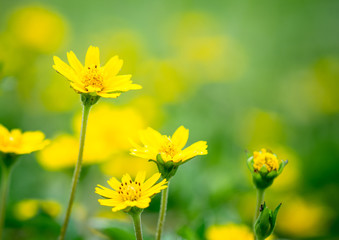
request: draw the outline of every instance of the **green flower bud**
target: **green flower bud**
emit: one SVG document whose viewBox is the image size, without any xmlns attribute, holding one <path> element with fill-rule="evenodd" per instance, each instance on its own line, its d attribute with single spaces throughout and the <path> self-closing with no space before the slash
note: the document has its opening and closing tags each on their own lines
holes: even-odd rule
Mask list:
<svg viewBox="0 0 339 240">
<path fill-rule="evenodd" d="M 265 202 L 261 205 L 260 209 L 260 213 L 255 223 L 255 228 L 254 226 L 256 236 L 258 240 L 260 240 L 265 239 L 271 235 L 274 229 L 278 212 L 281 206 L 281 202 L 274 211 L 266 207 L 266 203 Z"/>
<path fill-rule="evenodd" d="M 261 152 L 254 152 L 253 156 L 248 158 L 247 163 L 249 169 L 252 174 L 254 185 L 259 189 L 265 189 L 270 186 L 273 182 L 275 178 L 281 174 L 285 166 L 287 165 L 288 161 L 278 160 L 277 156 L 270 152 L 265 149 L 262 149 Z"/>
</svg>

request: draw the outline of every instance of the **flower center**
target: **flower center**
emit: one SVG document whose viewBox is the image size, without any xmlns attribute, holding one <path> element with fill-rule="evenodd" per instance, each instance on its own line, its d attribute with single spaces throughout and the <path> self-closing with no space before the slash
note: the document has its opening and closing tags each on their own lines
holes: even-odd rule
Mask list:
<svg viewBox="0 0 339 240">
<path fill-rule="evenodd" d="M 134 182 L 130 180 L 130 182 L 127 182 L 121 183 L 121 187 L 120 185 L 118 192 L 121 197 L 122 197 L 123 201 L 128 201 L 126 200 L 133 201 L 137 201 L 141 196 L 141 183 L 139 182 Z"/>
<path fill-rule="evenodd" d="M 260 171 L 264 164 L 265 165 L 268 171 L 278 170 L 279 166 L 279 161 L 275 155 L 271 153 L 266 151 L 266 149 L 262 149 L 261 152 L 254 152 L 253 157 L 254 163 L 253 167 L 255 168 L 253 169 Z"/>
<path fill-rule="evenodd" d="M 99 91 L 103 89 L 103 72 L 102 68 L 98 67 L 97 65 L 92 65 L 94 66 L 88 66 L 88 67 L 84 69 L 83 78 L 82 76 L 82 81 L 84 84 L 86 89 L 90 91 L 92 90 L 97 91 Z"/>
<path fill-rule="evenodd" d="M 173 157 L 179 152 L 177 148 L 168 137 L 166 143 L 162 145 L 159 151 L 161 152 L 159 153 L 164 153 L 168 156 Z"/>
</svg>

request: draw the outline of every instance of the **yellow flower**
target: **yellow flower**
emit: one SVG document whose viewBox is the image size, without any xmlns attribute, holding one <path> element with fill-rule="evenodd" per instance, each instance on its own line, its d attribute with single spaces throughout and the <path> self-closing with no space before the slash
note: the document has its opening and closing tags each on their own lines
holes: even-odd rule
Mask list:
<svg viewBox="0 0 339 240">
<path fill-rule="evenodd" d="M 61 206 L 58 202 L 51 200 L 43 200 L 31 199 L 27 199 L 19 202 L 14 206 L 14 214 L 16 218 L 22 221 L 24 221 L 32 218 L 38 214 L 40 210 L 52 217 L 56 217 L 60 214 L 61 210 Z"/>
<path fill-rule="evenodd" d="M 288 207 L 281 211 L 279 218 L 279 222 L 276 227 L 278 228 L 279 232 L 283 233 L 293 239 L 301 237 L 304 238 L 310 238 L 320 236 L 325 236 L 329 229 L 330 224 L 329 223 L 332 217 L 334 212 L 323 204 L 314 202 L 310 199 L 303 199 L 292 195 L 289 199 L 284 200 L 284 202 Z"/>
<path fill-rule="evenodd" d="M 157 173 L 145 181 L 145 172 L 139 172 L 133 182 L 129 174 L 125 174 L 120 182 L 114 177 L 107 181 L 109 185 L 113 188 L 113 190 L 100 185 L 97 185 L 95 192 L 96 193 L 107 199 L 98 199 L 99 203 L 104 206 L 109 206 L 113 207 L 112 210 L 114 212 L 125 209 L 131 207 L 136 207 L 142 209 L 147 208 L 151 200 L 151 197 L 167 187 L 166 185 L 167 181 L 163 179 L 159 184 L 155 184 L 159 179 L 161 175 Z"/>
<path fill-rule="evenodd" d="M 62 43 L 66 34 L 67 26 L 62 16 L 55 12 L 43 6 L 34 5 L 18 9 L 19 10 L 14 11 L 9 20 L 9 30 L 13 36 L 13 41 L 18 42 L 24 46 L 44 53 L 50 53 L 56 51 Z"/>
<path fill-rule="evenodd" d="M 254 169 L 260 171 L 263 166 L 265 165 L 269 173 L 270 172 L 274 170 L 278 170 L 281 162 L 281 160 L 278 160 L 276 156 L 272 153 L 263 148 L 260 152 L 255 151 L 253 154 L 253 159 L 254 163 L 253 165 Z"/>
<path fill-rule="evenodd" d="M 99 48 L 97 47 L 90 46 L 87 52 L 85 60 L 85 66 L 83 66 L 71 50 L 67 55 L 70 66 L 64 62 L 59 57 L 54 56 L 54 63 L 53 68 L 68 79 L 72 88 L 79 93 L 91 93 L 91 95 L 96 96 L 96 95 L 107 98 L 117 98 L 123 92 L 135 89 L 141 89 L 141 86 L 136 84 L 132 84 L 131 75 L 117 75 L 123 65 L 123 61 L 117 56 L 112 57 L 105 66 L 100 66 Z"/>
<path fill-rule="evenodd" d="M 144 119 L 136 108 L 128 107 L 120 107 L 114 106 L 104 103 L 102 103 L 91 111 L 91 124 L 88 125 L 86 133 L 86 146 L 84 151 L 83 160 L 84 165 L 101 163 L 108 160 L 115 159 L 116 155 L 129 150 L 130 146 L 129 138 L 136 138 L 139 130 L 144 128 L 146 124 Z M 79 146 L 79 138 L 81 127 L 81 113 L 77 113 L 73 119 L 73 126 L 74 132 L 72 135 L 63 133 L 55 137 L 50 145 L 38 153 L 38 161 L 45 169 L 54 171 L 74 166 L 75 165 L 78 153 L 78 149 L 73 146 Z M 128 172 L 127 170 L 122 173 Z"/>
<path fill-rule="evenodd" d="M 183 126 L 180 126 L 175 132 L 172 137 L 166 136 L 161 134 L 150 127 L 145 130 L 140 131 L 140 140 L 144 146 L 142 147 L 134 143 L 133 144 L 135 148 L 131 150 L 131 154 L 140 157 L 147 159 L 156 160 L 157 155 L 160 154 L 164 162 L 172 161 L 176 163 L 184 162 L 198 155 L 207 155 L 207 141 L 199 141 L 184 149 L 183 149 L 187 142 L 189 134 L 189 130 L 184 128 Z"/>
<path fill-rule="evenodd" d="M 234 240 L 254 240 L 254 237 L 250 229 L 246 226 L 242 225 L 230 224 L 225 224 L 227 225 L 213 226 L 209 227 L 207 231 L 206 236 L 207 240 L 223 240 L 227 239 Z"/>
<path fill-rule="evenodd" d="M 119 178 L 121 178 L 127 171 L 131 177 L 134 178 L 139 173 L 137 172 L 143 171 L 147 172 L 149 174 L 153 174 L 157 172 L 157 169 L 155 165 L 149 163 L 143 159 L 134 157 L 124 152 L 120 152 L 122 153 L 115 154 L 110 157 L 108 161 L 105 162 L 100 165 L 100 170 L 105 174 L 109 176 L 115 176 Z"/>
<path fill-rule="evenodd" d="M 20 129 L 14 129 L 10 131 L 0 124 L 0 152 L 6 153 L 23 154 L 28 154 L 35 151 L 43 149 L 49 142 L 49 140 L 45 140 L 45 136 L 42 132 L 38 131 L 33 131 L 35 132 L 30 131 L 22 133 Z"/>
</svg>

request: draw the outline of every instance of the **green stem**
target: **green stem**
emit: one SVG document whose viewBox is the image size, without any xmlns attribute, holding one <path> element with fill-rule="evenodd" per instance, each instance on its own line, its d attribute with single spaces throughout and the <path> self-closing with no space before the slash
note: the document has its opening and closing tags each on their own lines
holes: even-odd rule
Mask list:
<svg viewBox="0 0 339 240">
<path fill-rule="evenodd" d="M 255 224 L 260 212 L 260 208 L 264 201 L 265 189 L 257 189 L 257 200 L 255 214 L 254 218 L 253 225 L 254 234 L 256 235 L 255 233 Z M 256 239 L 257 240 L 262 240 L 260 239 L 256 236 Z"/>
<path fill-rule="evenodd" d="M 158 222 L 156 234 L 156 240 L 160 240 L 163 229 L 166 214 L 167 206 L 168 194 L 169 182 L 170 184 L 169 180 L 167 184 L 168 186 L 168 187 L 162 190 L 161 199 L 160 213 L 159 214 Z"/>
<path fill-rule="evenodd" d="M 131 214 L 133 220 L 135 232 L 136 238 L 136 240 L 141 240 L 143 239 L 142 235 L 141 218 L 141 212 L 139 212 Z"/>
<path fill-rule="evenodd" d="M 2 176 L 1 183 L 1 194 L 0 213 L 0 239 L 2 239 L 4 222 L 5 218 L 6 206 L 6 202 L 9 186 L 10 180 L 11 166 L 8 166 L 8 167 L 1 161 Z"/>
<path fill-rule="evenodd" d="M 264 189 L 257 189 L 257 201 L 256 206 L 255 217 L 254 222 L 255 222 L 259 215 L 260 211 L 261 203 L 262 205 L 264 201 L 264 197 L 265 191 Z"/>
<path fill-rule="evenodd" d="M 87 122 L 91 106 L 91 105 L 87 104 L 84 104 L 83 106 L 82 121 L 80 137 L 80 141 L 78 159 L 75 168 L 72 181 L 72 186 L 68 205 L 65 218 L 64 221 L 61 231 L 60 235 L 59 240 L 64 240 L 69 220 L 75 195 L 76 189 L 80 174 L 83 156 L 83 153 L 85 141 Z"/>
</svg>

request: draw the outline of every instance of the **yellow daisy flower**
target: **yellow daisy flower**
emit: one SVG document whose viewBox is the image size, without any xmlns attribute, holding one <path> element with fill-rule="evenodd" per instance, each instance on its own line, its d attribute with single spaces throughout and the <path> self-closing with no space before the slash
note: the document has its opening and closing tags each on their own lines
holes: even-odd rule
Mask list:
<svg viewBox="0 0 339 240">
<path fill-rule="evenodd" d="M 70 66 L 54 55 L 54 63 L 53 68 L 59 73 L 68 79 L 72 88 L 79 93 L 90 93 L 94 96 L 99 95 L 97 96 L 108 98 L 117 98 L 123 92 L 136 89 L 141 89 L 142 87 L 137 84 L 132 84 L 131 75 L 117 75 L 123 65 L 123 61 L 117 56 L 112 57 L 106 64 L 105 66 L 100 66 L 99 48 L 97 47 L 90 46 L 87 52 L 85 60 L 85 65 L 83 66 L 72 51 L 68 52 L 67 56 Z"/>
<path fill-rule="evenodd" d="M 45 139 L 45 135 L 39 131 L 30 131 L 22 133 L 20 129 L 14 129 L 10 131 L 2 125 L 0 123 L 0 152 L 6 153 L 23 154 L 28 154 L 35 151 L 43 149 L 50 141 Z"/>
<path fill-rule="evenodd" d="M 167 181 L 163 180 L 157 184 L 155 184 L 159 179 L 161 175 L 157 173 L 145 181 L 145 172 L 139 172 L 133 182 L 129 174 L 125 174 L 122 178 L 121 182 L 113 177 L 107 181 L 113 190 L 100 185 L 95 188 L 95 193 L 96 193 L 107 199 L 100 199 L 98 200 L 101 205 L 113 207 L 112 210 L 114 212 L 121 210 L 130 210 L 127 208 L 136 207 L 142 209 L 147 208 L 151 200 L 151 197 L 167 187 L 166 185 Z"/>
<path fill-rule="evenodd" d="M 215 225 L 214 225 L 208 228 L 206 235 L 207 240 L 222 240 L 226 239 L 239 240 L 254 240 L 254 238 L 253 234 L 249 228 L 247 226 L 243 225 L 238 225 L 231 223 L 230 224 L 220 225 L 221 226 Z"/>
<path fill-rule="evenodd" d="M 139 157 L 156 161 L 157 159 L 157 155 L 160 154 L 163 161 L 166 162 L 173 161 L 171 162 L 177 163 L 184 162 L 198 155 L 207 155 L 207 141 L 199 141 L 195 143 L 184 149 L 188 139 L 189 134 L 189 130 L 181 126 L 180 126 L 170 138 L 170 136 L 162 135 L 150 127 L 144 130 L 140 131 L 140 140 L 144 146 L 142 147 L 134 143 L 132 143 L 136 149 L 131 149 L 131 154 Z"/>
</svg>

